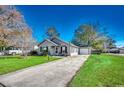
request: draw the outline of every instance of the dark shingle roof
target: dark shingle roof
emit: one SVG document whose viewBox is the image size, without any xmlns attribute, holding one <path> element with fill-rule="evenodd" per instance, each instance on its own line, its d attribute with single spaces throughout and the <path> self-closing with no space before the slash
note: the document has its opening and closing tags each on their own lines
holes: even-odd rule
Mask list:
<svg viewBox="0 0 124 93">
<path fill-rule="evenodd" d="M 55 38 L 51 40 L 50 39 L 46 39 L 42 42 L 39 44 L 39 45 L 43 43 L 45 41 L 47 41 L 53 43 L 55 45 L 61 45 L 63 43 L 67 45 L 71 44 L 70 45 L 70 46 L 77 47 L 79 47 L 71 43 L 67 42 L 64 41 L 58 38 Z"/>
<path fill-rule="evenodd" d="M 59 45 L 61 45 L 61 43 L 65 43 L 65 44 L 69 45 L 69 44 L 74 47 L 79 47 L 69 42 L 66 42 L 58 38 L 54 38 L 56 39 L 52 39 L 51 41 Z"/>
</svg>

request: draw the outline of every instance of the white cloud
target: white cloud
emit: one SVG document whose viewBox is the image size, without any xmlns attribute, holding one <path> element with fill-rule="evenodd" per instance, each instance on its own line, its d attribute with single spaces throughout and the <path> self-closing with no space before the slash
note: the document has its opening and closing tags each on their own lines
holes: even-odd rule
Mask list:
<svg viewBox="0 0 124 93">
<path fill-rule="evenodd" d="M 116 47 L 124 47 L 124 41 L 117 41 L 116 45 L 118 46 Z"/>
</svg>

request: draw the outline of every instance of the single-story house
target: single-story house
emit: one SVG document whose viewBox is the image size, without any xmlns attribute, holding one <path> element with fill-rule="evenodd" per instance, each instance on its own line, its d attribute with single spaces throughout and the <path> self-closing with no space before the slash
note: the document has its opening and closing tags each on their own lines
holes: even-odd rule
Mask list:
<svg viewBox="0 0 124 93">
<path fill-rule="evenodd" d="M 79 51 L 79 47 L 71 43 L 63 41 L 64 40 L 56 39 L 57 38 L 50 40 L 51 39 L 46 39 L 41 42 L 38 46 L 38 52 L 41 53 L 43 53 L 41 52 L 45 49 L 48 51 L 49 55 L 58 56 L 74 56 L 78 55 Z"/>
</svg>

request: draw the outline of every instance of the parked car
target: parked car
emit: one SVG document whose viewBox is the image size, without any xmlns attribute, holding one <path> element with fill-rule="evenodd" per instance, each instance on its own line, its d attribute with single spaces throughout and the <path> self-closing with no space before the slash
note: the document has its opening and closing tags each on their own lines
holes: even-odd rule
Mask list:
<svg viewBox="0 0 124 93">
<path fill-rule="evenodd" d="M 9 48 L 5 50 L 5 54 L 9 55 L 13 55 L 22 54 L 22 50 L 18 48 Z"/>
<path fill-rule="evenodd" d="M 109 53 L 120 53 L 120 50 L 117 48 L 111 48 L 113 49 L 109 49 Z"/>
</svg>

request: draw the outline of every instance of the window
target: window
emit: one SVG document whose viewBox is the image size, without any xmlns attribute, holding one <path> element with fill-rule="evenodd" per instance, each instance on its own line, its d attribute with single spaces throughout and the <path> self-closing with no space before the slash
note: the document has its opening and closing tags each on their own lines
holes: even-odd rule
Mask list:
<svg viewBox="0 0 124 93">
<path fill-rule="evenodd" d="M 42 52 L 42 47 L 40 47 L 40 52 Z"/>
<path fill-rule="evenodd" d="M 65 47 L 65 53 L 67 53 L 67 47 Z"/>
<path fill-rule="evenodd" d="M 62 46 L 61 49 L 60 53 L 62 53 Z"/>
<path fill-rule="evenodd" d="M 49 50 L 48 49 L 48 45 L 46 48 L 47 53 Z"/>
<path fill-rule="evenodd" d="M 56 53 L 58 53 L 58 47 L 56 47 Z"/>
</svg>

